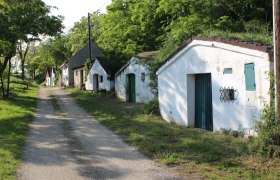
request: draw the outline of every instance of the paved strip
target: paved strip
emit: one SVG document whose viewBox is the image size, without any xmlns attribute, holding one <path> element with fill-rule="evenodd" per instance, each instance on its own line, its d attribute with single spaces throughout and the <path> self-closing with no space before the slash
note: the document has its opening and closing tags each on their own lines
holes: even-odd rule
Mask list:
<svg viewBox="0 0 280 180">
<path fill-rule="evenodd" d="M 41 89 L 39 96 L 41 98 L 38 103 L 38 111 L 28 140 L 23 162 L 19 172 L 19 179 L 130 179 L 153 179 L 157 180 L 166 179 L 182 179 L 178 174 L 163 166 L 160 166 L 140 153 L 134 148 L 123 142 L 120 138 L 105 127 L 92 117 L 75 103 L 74 99 L 59 88 L 51 89 L 57 98 L 63 112 L 55 116 L 50 103 L 47 99 L 46 95 L 50 89 Z"/>
<path fill-rule="evenodd" d="M 55 115 L 52 105 L 49 99 L 49 93 L 50 89 L 45 88 L 41 88 L 39 91 L 37 105 L 37 110 L 36 115 L 34 121 L 31 125 L 31 127 L 29 135 L 24 152 L 23 159 L 20 168 L 18 172 L 18 179 L 27 180 L 40 180 L 71 179 L 84 179 L 77 170 L 79 167 L 76 162 L 73 158 L 68 146 L 67 139 L 63 134 L 63 129 L 61 125 L 61 121 L 57 115 Z"/>
</svg>

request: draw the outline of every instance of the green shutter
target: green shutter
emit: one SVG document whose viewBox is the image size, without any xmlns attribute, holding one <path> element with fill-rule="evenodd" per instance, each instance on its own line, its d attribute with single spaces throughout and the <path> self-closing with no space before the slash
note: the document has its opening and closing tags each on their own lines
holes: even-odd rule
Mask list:
<svg viewBox="0 0 280 180">
<path fill-rule="evenodd" d="M 245 64 L 245 76 L 246 90 L 249 91 L 254 91 L 256 90 L 255 75 L 254 64 L 252 63 L 248 64 Z"/>
</svg>

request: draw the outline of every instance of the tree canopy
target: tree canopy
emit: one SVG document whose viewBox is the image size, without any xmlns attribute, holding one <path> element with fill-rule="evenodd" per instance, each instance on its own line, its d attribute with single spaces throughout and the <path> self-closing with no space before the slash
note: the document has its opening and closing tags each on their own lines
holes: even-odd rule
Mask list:
<svg viewBox="0 0 280 180">
<path fill-rule="evenodd" d="M 33 41 L 40 40 L 40 36 L 46 36 L 44 35 L 52 36 L 56 35 L 60 33 L 62 29 L 62 17 L 50 15 L 51 7 L 46 5 L 43 1 L 39 0 L 1 0 L 0 3 L 0 55 L 1 59 L 0 64 L 0 77 L 3 84 L 2 75 L 11 59 L 15 55 L 18 43 L 20 43 L 20 48 L 21 54 L 24 59 L 21 59 L 24 61 L 28 51 L 28 47 L 29 43 Z M 26 45 L 22 46 L 24 42 Z M 2 88 L 4 88 L 2 83 Z"/>
<path fill-rule="evenodd" d="M 163 60 L 183 42 L 192 36 L 197 35 L 220 34 L 224 36 L 227 34 L 231 37 L 237 33 L 250 33 L 249 39 L 259 41 L 262 36 L 270 37 L 272 30 L 272 4 L 271 0 L 238 0 L 234 1 L 230 0 L 112 0 L 112 2 L 107 8 L 107 14 L 101 14 L 95 11 L 91 15 L 92 37 L 103 51 L 106 60 L 124 62 L 136 54 L 144 51 L 161 50 L 155 62 Z M 56 51 L 67 52 L 62 56 L 67 57 L 73 55 L 88 42 L 88 26 L 87 17 L 83 17 L 80 21 L 75 23 L 74 27 L 64 36 L 64 42 L 65 46 L 57 46 Z M 49 42 L 49 46 L 56 46 L 53 39 L 54 42 Z M 55 58 L 63 59 L 63 57 L 53 56 Z"/>
</svg>

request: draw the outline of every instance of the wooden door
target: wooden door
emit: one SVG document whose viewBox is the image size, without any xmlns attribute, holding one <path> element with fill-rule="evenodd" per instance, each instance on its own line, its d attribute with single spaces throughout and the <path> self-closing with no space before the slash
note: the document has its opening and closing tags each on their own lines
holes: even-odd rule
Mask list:
<svg viewBox="0 0 280 180">
<path fill-rule="evenodd" d="M 127 92 L 128 102 L 136 102 L 136 94 L 135 90 L 136 92 L 135 83 L 135 74 L 128 74 L 127 77 L 128 81 L 126 82 L 128 82 L 127 87 Z"/>
<path fill-rule="evenodd" d="M 209 131 L 213 131 L 213 127 L 212 98 L 212 89 L 211 78 L 211 74 L 199 74 L 195 75 L 195 126 L 198 128 L 204 129 Z"/>
<path fill-rule="evenodd" d="M 93 91 L 98 91 L 99 87 L 98 74 L 93 74 Z"/>
</svg>

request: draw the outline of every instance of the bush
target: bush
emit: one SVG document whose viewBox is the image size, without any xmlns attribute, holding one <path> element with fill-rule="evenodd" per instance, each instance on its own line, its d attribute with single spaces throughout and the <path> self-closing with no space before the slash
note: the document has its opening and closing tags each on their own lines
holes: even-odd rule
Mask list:
<svg viewBox="0 0 280 180">
<path fill-rule="evenodd" d="M 155 98 L 147 104 L 144 105 L 142 111 L 143 109 L 143 113 L 148 114 L 160 115 L 159 104 L 159 102 L 157 98 Z"/>
<path fill-rule="evenodd" d="M 28 82 L 26 80 L 22 80 L 22 79 L 15 76 L 11 76 L 10 79 L 10 83 L 20 84 L 25 85 L 27 85 Z"/>
<path fill-rule="evenodd" d="M 252 20 L 245 23 L 245 30 L 248 32 L 252 33 L 256 33 L 260 34 L 269 35 L 271 34 L 270 27 L 269 23 L 264 22 L 259 20 Z"/>
<path fill-rule="evenodd" d="M 265 157 L 279 158 L 280 156 L 280 123 L 275 120 L 275 110 L 274 105 L 270 106 L 266 106 L 262 111 L 261 118 L 256 122 L 256 126 L 259 132 L 259 136 L 252 142 L 251 146 L 250 146 L 253 151 L 257 152 L 261 155 Z"/>
</svg>

